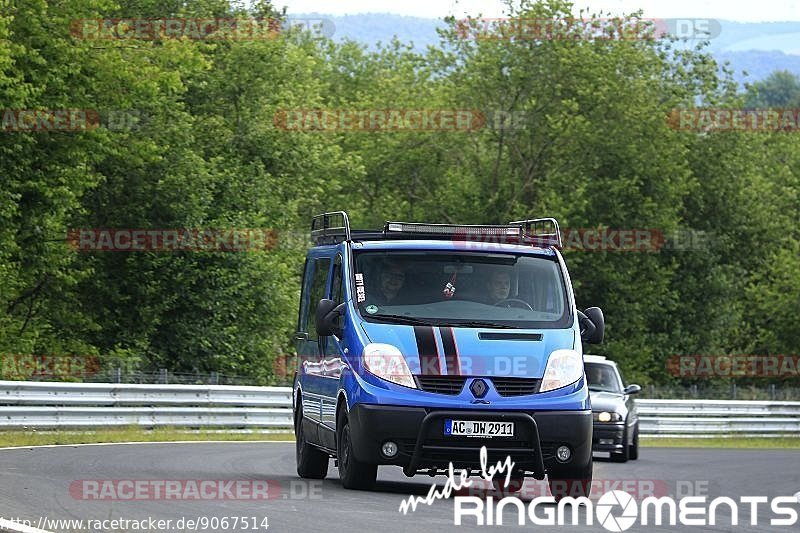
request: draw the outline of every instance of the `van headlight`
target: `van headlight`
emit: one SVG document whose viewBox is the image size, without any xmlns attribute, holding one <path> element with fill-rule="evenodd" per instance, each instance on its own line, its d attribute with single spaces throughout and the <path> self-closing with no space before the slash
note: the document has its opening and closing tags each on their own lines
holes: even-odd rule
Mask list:
<svg viewBox="0 0 800 533">
<path fill-rule="evenodd" d="M 576 382 L 583 376 L 583 361 L 581 355 L 574 350 L 568 349 L 560 349 L 552 352 L 547 362 L 542 383 L 540 388 L 540 392 L 544 392 L 561 388 Z"/>
<path fill-rule="evenodd" d="M 362 356 L 366 370 L 372 374 L 384 380 L 403 386 L 411 388 L 417 388 L 414 378 L 403 355 L 398 348 L 390 344 L 376 343 L 371 343 L 365 346 Z"/>
</svg>

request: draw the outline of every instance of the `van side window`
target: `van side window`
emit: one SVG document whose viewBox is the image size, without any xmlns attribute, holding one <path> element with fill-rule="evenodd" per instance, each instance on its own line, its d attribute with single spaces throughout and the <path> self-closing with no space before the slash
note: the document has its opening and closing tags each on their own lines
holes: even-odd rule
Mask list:
<svg viewBox="0 0 800 533">
<path fill-rule="evenodd" d="M 306 317 L 306 322 L 308 333 L 308 338 L 313 341 L 318 339 L 316 328 L 316 309 L 320 300 L 326 297 L 325 291 L 331 262 L 330 258 L 318 258 L 314 260 L 312 276 L 309 287 L 309 299 Z"/>
</svg>

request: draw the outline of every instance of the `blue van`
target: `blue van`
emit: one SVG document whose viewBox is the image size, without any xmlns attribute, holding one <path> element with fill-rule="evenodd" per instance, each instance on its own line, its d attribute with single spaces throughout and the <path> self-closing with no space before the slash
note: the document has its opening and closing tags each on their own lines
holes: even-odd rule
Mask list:
<svg viewBox="0 0 800 533">
<path fill-rule="evenodd" d="M 352 230 L 345 211 L 314 216 L 311 229 L 312 245 L 305 263 L 296 340 L 299 359 L 293 385 L 297 472 L 302 478 L 325 478 L 331 457 L 335 458 L 343 487 L 357 489 L 373 488 L 379 465 L 399 465 L 407 476 L 445 474 L 451 461 L 456 468 L 478 472 L 480 448 L 486 446 L 489 466 L 510 456 L 516 465 L 510 490 L 519 489 L 525 477 L 547 478 L 553 495 L 567 487 L 571 496 L 589 495 L 592 475 L 592 414 L 584 371 L 582 343 L 602 343 L 604 320 L 600 308 L 577 311 L 568 271 L 562 256 L 559 226 L 554 219 L 523 220 L 504 225 L 474 226 L 387 222 L 382 230 Z"/>
</svg>

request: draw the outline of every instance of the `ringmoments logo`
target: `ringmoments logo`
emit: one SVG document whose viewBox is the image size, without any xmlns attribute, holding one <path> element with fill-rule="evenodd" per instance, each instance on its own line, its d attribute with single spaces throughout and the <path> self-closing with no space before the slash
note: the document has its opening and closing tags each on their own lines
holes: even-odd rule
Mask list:
<svg viewBox="0 0 800 533">
<path fill-rule="evenodd" d="M 457 478 L 451 461 L 448 470 L 448 478 L 443 488 L 437 491 L 437 485 L 432 485 L 426 497 L 410 496 L 401 502 L 399 509 L 400 513 L 416 512 L 420 505 L 431 505 L 439 499 L 451 499 L 454 507 L 454 525 L 494 526 L 508 524 L 544 526 L 593 525 L 595 520 L 606 530 L 618 533 L 626 531 L 638 523 L 644 526 L 678 525 L 703 527 L 720 525 L 725 526 L 752 525 L 791 526 L 797 524 L 800 505 L 798 494 L 769 498 L 765 496 L 741 496 L 737 499 L 724 496 L 709 499 L 706 495 L 688 496 L 679 498 L 650 496 L 638 500 L 624 490 L 613 490 L 603 493 L 595 503 L 586 496 L 560 498 L 554 507 L 554 498 L 550 496 L 535 497 L 527 502 L 516 496 L 494 497 L 463 496 L 459 495 L 474 482 L 467 471 L 461 471 Z M 483 446 L 480 451 L 480 477 L 490 483 L 497 474 L 505 474 L 504 487 L 508 487 L 514 464 L 509 457 L 487 469 L 487 449 Z"/>
<path fill-rule="evenodd" d="M 619 532 L 625 531 L 635 524 L 638 514 L 634 498 L 626 492 L 617 490 L 613 490 L 604 494 L 597 503 L 596 510 L 598 522 L 606 529 L 610 531 Z M 621 513 L 616 514 L 614 509 L 621 509 Z"/>
</svg>

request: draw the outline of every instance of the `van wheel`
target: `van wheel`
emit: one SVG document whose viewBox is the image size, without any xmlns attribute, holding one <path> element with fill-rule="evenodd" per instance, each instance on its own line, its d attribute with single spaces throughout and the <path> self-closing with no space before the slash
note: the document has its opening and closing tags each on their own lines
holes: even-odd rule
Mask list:
<svg viewBox="0 0 800 533">
<path fill-rule="evenodd" d="M 627 422 L 626 420 L 622 441 L 622 451 L 620 452 L 610 454 L 610 457 L 613 462 L 623 463 L 628 461 L 629 457 L 628 432 Z"/>
<path fill-rule="evenodd" d="M 586 467 L 577 469 L 551 469 L 548 473 L 548 483 L 551 494 L 557 502 L 566 497 L 589 497 L 591 489 L 593 470 L 592 460 L 591 459 Z"/>
<path fill-rule="evenodd" d="M 302 406 L 299 406 L 295 426 L 296 444 L 296 457 L 297 473 L 301 478 L 316 479 L 322 479 L 326 477 L 329 464 L 329 455 L 307 442 L 304 434 Z"/>
<path fill-rule="evenodd" d="M 634 460 L 638 459 L 639 453 L 639 433 L 638 422 L 635 427 L 634 432 L 633 442 L 630 446 L 629 451 L 629 459 Z"/>
<path fill-rule="evenodd" d="M 352 437 L 348 420 L 346 416 L 342 416 L 339 420 L 339 425 L 340 429 L 338 433 L 337 454 L 339 474 L 343 487 L 349 489 L 354 489 L 369 490 L 374 486 L 377 475 L 377 465 L 365 463 L 357 460 L 353 454 Z"/>
</svg>

